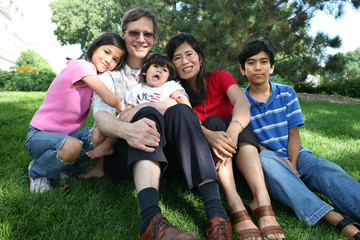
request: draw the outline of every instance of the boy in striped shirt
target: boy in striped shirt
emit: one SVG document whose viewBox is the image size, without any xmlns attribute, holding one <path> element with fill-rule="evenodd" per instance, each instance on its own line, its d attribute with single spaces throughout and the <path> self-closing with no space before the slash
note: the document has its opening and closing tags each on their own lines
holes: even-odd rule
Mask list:
<svg viewBox="0 0 360 240">
<path fill-rule="evenodd" d="M 251 119 L 250 123 L 263 149 L 260 154 L 266 182 L 270 195 L 285 205 L 293 209 L 300 220 L 304 220 L 308 225 L 315 225 L 321 218 L 332 226 L 343 229 L 348 238 L 360 239 L 360 233 L 355 222 L 360 219 L 360 184 L 346 173 L 336 164 L 322 158 L 314 156 L 310 150 L 301 146 L 299 127 L 305 124 L 299 102 L 294 89 L 289 86 L 273 83 L 268 80 L 274 69 L 274 53 L 270 46 L 263 40 L 253 40 L 246 43 L 241 50 L 239 57 L 241 73 L 248 78 L 250 84 L 244 91 L 251 105 Z M 313 191 L 325 195 L 348 217 L 344 217 L 339 213 L 333 211 L 333 207 L 319 198 Z"/>
</svg>

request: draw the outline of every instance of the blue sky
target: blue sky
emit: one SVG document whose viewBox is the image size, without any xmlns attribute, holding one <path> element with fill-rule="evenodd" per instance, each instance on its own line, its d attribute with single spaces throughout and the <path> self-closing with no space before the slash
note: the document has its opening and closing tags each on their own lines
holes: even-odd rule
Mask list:
<svg viewBox="0 0 360 240">
<path fill-rule="evenodd" d="M 318 12 L 317 16 L 314 17 L 311 22 L 312 23 L 311 27 L 310 34 L 314 36 L 316 32 L 321 31 L 327 33 L 330 37 L 334 37 L 338 34 L 342 39 L 342 44 L 341 48 L 337 49 L 327 49 L 326 53 L 330 54 L 334 54 L 337 52 L 341 52 L 345 53 L 349 51 L 353 51 L 359 47 L 360 47 L 360 35 L 359 31 L 360 17 L 360 9 L 357 10 L 352 7 L 351 4 L 347 4 L 345 8 L 345 12 L 344 16 L 340 19 L 335 20 L 335 18 L 322 12 Z"/>
</svg>

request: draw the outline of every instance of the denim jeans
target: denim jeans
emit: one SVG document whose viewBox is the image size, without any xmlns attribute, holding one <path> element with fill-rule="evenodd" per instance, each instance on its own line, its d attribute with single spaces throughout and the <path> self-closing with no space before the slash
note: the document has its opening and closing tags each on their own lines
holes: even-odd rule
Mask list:
<svg viewBox="0 0 360 240">
<path fill-rule="evenodd" d="M 31 166 L 29 172 L 31 179 L 36 179 L 41 177 L 50 178 L 57 178 L 61 172 L 65 172 L 65 174 L 70 175 L 80 171 L 80 165 L 84 160 L 88 159 L 86 152 L 95 148 L 92 138 L 93 127 L 88 127 L 70 134 L 71 135 L 42 131 L 31 126 L 30 125 L 27 137 L 26 146 L 29 153 L 35 160 Z M 60 159 L 58 153 L 64 144 L 66 139 L 71 137 L 77 139 L 82 143 L 82 150 L 77 160 L 71 163 L 67 163 Z"/>
<path fill-rule="evenodd" d="M 261 150 L 260 157 L 264 172 L 265 179 L 269 194 L 283 204 L 293 209 L 300 220 L 304 220 L 309 225 L 314 225 L 327 213 L 334 208 L 322 200 L 312 191 L 322 194 L 331 200 L 342 212 L 345 215 L 355 219 L 360 219 L 360 183 L 355 180 L 351 177 L 338 165 L 322 158 L 314 156 L 311 152 L 300 152 L 297 169 L 302 178 L 300 178 L 287 166 L 285 162 L 276 156 L 274 152 L 266 150 Z"/>
</svg>

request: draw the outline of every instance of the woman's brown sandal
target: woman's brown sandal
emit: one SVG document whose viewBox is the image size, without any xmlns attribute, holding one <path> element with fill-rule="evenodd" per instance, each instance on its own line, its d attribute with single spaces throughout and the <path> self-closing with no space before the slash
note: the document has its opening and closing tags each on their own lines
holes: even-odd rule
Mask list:
<svg viewBox="0 0 360 240">
<path fill-rule="evenodd" d="M 251 219 L 247 211 L 246 210 L 242 210 L 231 214 L 230 217 L 233 226 L 234 225 L 241 222 L 242 222 L 246 220 L 251 220 Z M 242 239 L 251 237 L 255 237 L 262 238 L 262 236 L 258 228 L 249 228 L 249 229 L 245 229 L 240 231 L 236 231 L 241 240 Z"/>
<path fill-rule="evenodd" d="M 257 221 L 262 217 L 267 216 L 275 216 L 275 215 L 271 206 L 269 205 L 265 206 L 263 206 L 256 208 L 253 212 Z M 267 235 L 268 236 L 272 234 L 275 236 L 278 234 L 284 234 L 283 229 L 278 225 L 274 225 L 272 226 L 268 226 L 261 229 L 259 229 L 264 239 L 267 239 Z"/>
</svg>

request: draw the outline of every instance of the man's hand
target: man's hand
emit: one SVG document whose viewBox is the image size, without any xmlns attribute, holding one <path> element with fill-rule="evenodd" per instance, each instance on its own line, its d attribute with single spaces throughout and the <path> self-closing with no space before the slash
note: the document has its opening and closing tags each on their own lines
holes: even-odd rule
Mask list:
<svg viewBox="0 0 360 240">
<path fill-rule="evenodd" d="M 130 123 L 128 127 L 124 128 L 124 138 L 131 147 L 147 152 L 151 152 L 155 151 L 155 147 L 159 146 L 160 139 L 160 135 L 156 128 L 155 122 L 147 118 L 143 118 L 133 123 Z"/>
</svg>

